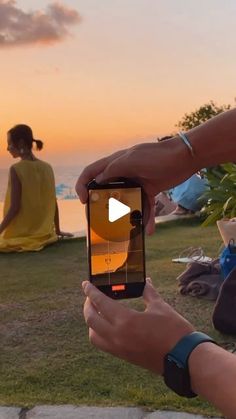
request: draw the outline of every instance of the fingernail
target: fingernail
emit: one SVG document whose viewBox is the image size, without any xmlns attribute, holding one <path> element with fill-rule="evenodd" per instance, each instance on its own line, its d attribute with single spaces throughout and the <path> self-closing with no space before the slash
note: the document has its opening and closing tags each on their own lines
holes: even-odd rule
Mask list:
<svg viewBox="0 0 236 419">
<path fill-rule="evenodd" d="M 102 174 L 99 174 L 95 179 L 96 183 L 98 183 L 102 182 L 103 178 Z"/>
<path fill-rule="evenodd" d="M 84 292 L 88 283 L 88 281 L 83 281 L 82 284 L 82 288 Z"/>
</svg>

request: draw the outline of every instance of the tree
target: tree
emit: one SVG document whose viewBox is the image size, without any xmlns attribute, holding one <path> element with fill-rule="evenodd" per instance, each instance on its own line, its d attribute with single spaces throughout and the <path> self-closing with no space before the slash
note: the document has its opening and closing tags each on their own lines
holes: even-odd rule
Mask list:
<svg viewBox="0 0 236 419">
<path fill-rule="evenodd" d="M 202 106 L 198 109 L 195 111 L 188 114 L 185 114 L 181 121 L 178 122 L 177 127 L 178 127 L 183 130 L 188 130 L 193 128 L 208 120 L 217 115 L 231 108 L 231 105 L 226 105 L 218 106 L 213 102 L 215 101 L 210 101 L 210 102 Z"/>
</svg>

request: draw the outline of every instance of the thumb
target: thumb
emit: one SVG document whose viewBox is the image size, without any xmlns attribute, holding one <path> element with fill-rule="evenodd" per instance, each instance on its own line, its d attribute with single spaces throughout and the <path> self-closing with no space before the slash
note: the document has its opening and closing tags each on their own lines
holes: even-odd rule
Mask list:
<svg viewBox="0 0 236 419">
<path fill-rule="evenodd" d="M 154 204 L 153 202 L 149 203 L 151 204 L 149 216 L 148 222 L 147 222 L 145 230 L 148 235 L 150 235 L 154 233 L 155 231 L 155 211 Z"/>
<path fill-rule="evenodd" d="M 155 301 L 155 302 L 160 298 L 159 294 L 153 286 L 151 279 L 152 278 L 146 278 L 146 283 L 143 294 L 143 298 L 145 303 L 147 307 Z"/>
</svg>

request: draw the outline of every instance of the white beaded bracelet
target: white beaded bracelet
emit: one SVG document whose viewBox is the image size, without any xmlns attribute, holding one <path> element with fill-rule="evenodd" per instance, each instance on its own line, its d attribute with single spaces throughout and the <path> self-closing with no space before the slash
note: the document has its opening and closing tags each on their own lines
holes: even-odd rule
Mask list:
<svg viewBox="0 0 236 419">
<path fill-rule="evenodd" d="M 193 148 L 186 135 L 187 134 L 185 134 L 181 131 L 180 131 L 177 133 L 178 135 L 188 148 L 192 156 L 193 158 L 195 154 Z"/>
</svg>

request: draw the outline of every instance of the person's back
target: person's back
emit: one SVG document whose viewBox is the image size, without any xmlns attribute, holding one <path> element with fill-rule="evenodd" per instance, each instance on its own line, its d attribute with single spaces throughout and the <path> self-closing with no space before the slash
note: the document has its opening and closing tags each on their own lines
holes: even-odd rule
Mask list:
<svg viewBox="0 0 236 419">
<path fill-rule="evenodd" d="M 38 160 L 31 161 L 27 160 L 21 160 L 21 161 L 13 165 L 22 187 L 21 204 L 20 210 L 19 212 L 2 234 L 3 239 L 16 238 L 22 238 L 27 242 L 31 237 L 35 239 L 44 240 L 51 237 L 51 238 L 56 237 L 54 231 L 54 226 L 55 204 L 56 206 L 55 196 L 54 175 L 51 166 L 45 162 Z M 9 179 L 8 188 L 4 208 L 4 216 L 10 208 L 11 187 L 11 183 Z"/>
<path fill-rule="evenodd" d="M 37 149 L 41 150 L 43 143 L 39 140 L 34 140 L 31 128 L 25 125 L 17 125 L 8 131 L 8 150 L 14 159 L 20 157 L 20 161 L 13 165 L 10 169 L 8 185 L 4 206 L 3 222 L 0 225 L 0 252 L 39 250 L 48 244 L 57 241 L 58 237 L 55 231 L 55 224 L 56 202 L 55 183 L 53 170 L 49 164 L 36 158 L 32 152 L 32 143 L 35 141 L 37 145 Z"/>
</svg>

